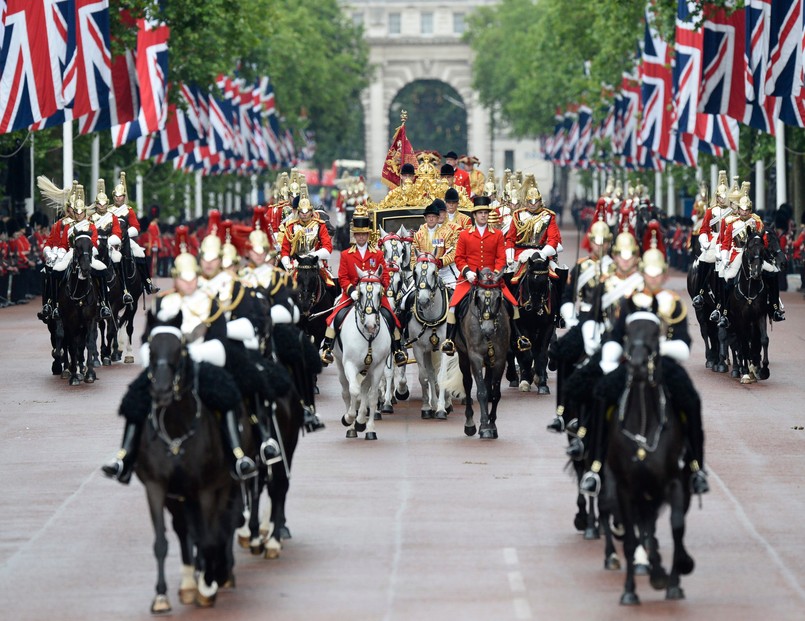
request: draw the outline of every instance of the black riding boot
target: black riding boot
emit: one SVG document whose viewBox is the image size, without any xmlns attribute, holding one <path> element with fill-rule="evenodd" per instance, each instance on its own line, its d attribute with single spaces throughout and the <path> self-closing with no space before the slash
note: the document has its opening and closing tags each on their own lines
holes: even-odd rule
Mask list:
<svg viewBox="0 0 805 621">
<path fill-rule="evenodd" d="M 713 270 L 713 264 L 699 261 L 695 290 L 695 295 L 692 301 L 693 308 L 701 309 L 704 303 L 704 299 L 703 297 L 707 286 L 708 280 Z"/>
<path fill-rule="evenodd" d="M 138 452 L 141 433 L 141 424 L 131 422 L 127 420 L 124 432 L 123 439 L 119 450 L 114 459 L 102 466 L 102 470 L 105 475 L 111 478 L 117 479 L 121 484 L 129 484 L 133 472 L 133 468 Z"/>
<path fill-rule="evenodd" d="M 772 321 L 776 322 L 785 321 L 785 316 L 784 311 L 781 307 L 779 296 L 779 276 L 777 272 L 773 272 L 763 278 L 768 288 L 768 300 L 769 314 Z"/>
<path fill-rule="evenodd" d="M 265 465 L 269 466 L 282 460 L 281 450 L 278 442 L 271 434 L 271 423 L 265 424 L 269 415 L 266 411 L 266 405 L 260 404 L 260 398 L 257 394 L 254 399 L 257 404 L 258 413 L 250 415 L 250 421 L 253 433 L 260 442 L 260 446 L 259 453 L 261 460 Z"/>
<path fill-rule="evenodd" d="M 592 428 L 589 435 L 588 448 L 592 461 L 591 466 L 589 471 L 585 472 L 580 480 L 579 487 L 580 494 L 591 496 L 598 496 L 601 486 L 600 471 L 606 458 L 606 453 L 607 423 L 605 413 L 605 407 L 602 403 L 597 403 L 595 413 L 596 417 L 591 426 Z"/>
<path fill-rule="evenodd" d="M 237 416 L 235 410 L 228 410 L 223 416 L 223 429 L 226 441 L 231 451 L 234 459 L 233 471 L 237 479 L 244 480 L 256 475 L 257 471 L 256 465 L 252 459 L 245 455 L 241 447 L 241 443 L 239 427 Z"/>
<path fill-rule="evenodd" d="M 731 294 L 734 284 L 734 280 L 725 281 L 719 278 L 721 289 L 721 296 L 722 304 L 720 310 L 721 315 L 718 320 L 718 327 L 727 328 L 730 326 L 730 322 L 728 318 L 727 303 Z"/>
<path fill-rule="evenodd" d="M 143 283 L 144 293 L 151 294 L 157 293 L 160 289 L 153 284 L 150 277 L 148 262 L 146 258 L 136 258 L 135 262 Z"/>
<path fill-rule="evenodd" d="M 46 268 L 46 272 L 43 275 L 42 296 L 43 306 L 41 311 L 37 315 L 38 318 L 46 324 L 49 320 L 53 311 L 52 305 L 53 301 L 51 284 L 52 276 L 52 270 Z"/>
<path fill-rule="evenodd" d="M 448 321 L 445 341 L 441 344 L 441 351 L 446 355 L 451 356 L 455 354 L 455 341 L 458 330 L 458 324 L 455 322 L 451 323 Z"/>
<path fill-rule="evenodd" d="M 133 304 L 134 300 L 132 295 L 128 290 L 127 284 L 124 276 L 122 262 L 112 263 L 113 268 L 115 271 L 116 277 L 119 279 L 123 293 L 123 297 L 122 300 L 124 305 Z"/>
<path fill-rule="evenodd" d="M 406 365 L 408 358 L 406 349 L 402 346 L 400 336 L 399 330 L 396 325 L 395 318 L 390 309 L 381 306 L 380 313 L 386 322 L 392 338 L 391 349 L 395 366 L 402 367 Z"/>
<path fill-rule="evenodd" d="M 557 280 L 552 281 L 556 288 L 556 294 L 552 299 L 552 303 L 556 303 L 556 308 L 554 309 L 555 315 L 554 323 L 559 327 L 564 327 L 564 321 L 558 311 L 561 306 L 565 288 L 566 288 L 568 278 L 569 270 L 568 268 L 560 268 L 558 267 L 553 270 L 558 276 Z"/>
<path fill-rule="evenodd" d="M 98 293 L 99 311 L 99 315 L 101 319 L 106 319 L 111 318 L 112 314 L 109 306 L 108 295 L 108 291 L 105 278 L 105 274 L 102 272 L 100 273 L 93 271 L 93 279 Z"/>
</svg>

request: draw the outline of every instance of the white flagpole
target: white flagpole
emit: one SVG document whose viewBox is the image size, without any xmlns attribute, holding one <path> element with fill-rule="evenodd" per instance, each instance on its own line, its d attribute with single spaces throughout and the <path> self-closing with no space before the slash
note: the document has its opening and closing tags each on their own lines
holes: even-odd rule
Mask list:
<svg viewBox="0 0 805 621">
<path fill-rule="evenodd" d="M 729 154 L 730 181 L 730 184 L 733 178 L 738 175 L 738 151 L 730 151 Z"/>
<path fill-rule="evenodd" d="M 754 211 L 761 211 L 765 210 L 765 161 L 761 159 L 755 162 L 755 192 Z"/>
<path fill-rule="evenodd" d="M 63 126 L 63 187 L 68 188 L 72 186 L 73 178 L 73 144 L 72 121 L 66 121 Z"/>
<path fill-rule="evenodd" d="M 718 181 L 718 166 L 715 164 L 711 164 L 710 171 L 710 183 L 711 193 L 710 191 L 711 197 L 715 193 Z"/>
<path fill-rule="evenodd" d="M 674 179 L 669 169 L 666 174 L 667 184 L 667 208 L 666 212 L 668 216 L 676 216 L 675 185 Z"/>
<path fill-rule="evenodd" d="M 31 132 L 30 138 L 31 142 L 29 151 L 30 177 L 30 198 L 27 202 L 26 211 L 26 215 L 30 217 L 34 213 L 35 197 L 35 168 L 34 164 L 35 160 L 35 132 Z"/>
<path fill-rule="evenodd" d="M 787 189 L 785 147 L 785 125 L 778 119 L 776 122 L 776 152 L 775 156 L 776 172 L 776 205 L 773 207 L 776 208 L 783 203 L 787 202 Z"/>
<path fill-rule="evenodd" d="M 203 213 L 202 188 L 202 171 L 198 169 L 195 173 L 195 186 L 194 191 L 195 197 L 195 218 L 201 218 Z"/>
<path fill-rule="evenodd" d="M 663 176 L 661 171 L 655 171 L 655 207 L 658 209 L 662 209 L 662 200 L 663 192 L 662 194 L 663 184 L 662 180 Z"/>
<path fill-rule="evenodd" d="M 95 189 L 97 186 L 97 181 L 99 178 L 99 160 L 100 138 L 99 134 L 95 133 L 93 136 L 91 148 L 91 177 L 89 184 Z M 94 193 L 93 198 L 94 200 Z"/>
<path fill-rule="evenodd" d="M 144 214 L 144 208 L 143 185 L 143 178 L 142 174 L 136 174 L 136 191 L 138 210 L 138 218 L 142 218 Z"/>
</svg>

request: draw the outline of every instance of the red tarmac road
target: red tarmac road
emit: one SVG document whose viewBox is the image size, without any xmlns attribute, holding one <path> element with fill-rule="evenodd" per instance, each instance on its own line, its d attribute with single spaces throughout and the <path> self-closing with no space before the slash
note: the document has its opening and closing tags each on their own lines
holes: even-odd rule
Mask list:
<svg viewBox="0 0 805 621">
<path fill-rule="evenodd" d="M 805 364 L 805 303 L 799 293 L 783 294 L 788 320 L 775 326 L 771 338 L 771 379 L 748 387 L 704 369 L 702 347 L 693 317 L 694 351 L 687 367 L 703 398 L 711 492 L 688 513 L 686 544 L 697 562 L 696 571 L 682 580 L 687 600 L 669 603 L 642 578 L 637 578 L 642 607 L 627 610 L 618 605 L 625 573 L 603 571 L 603 544 L 584 540 L 572 527 L 576 492 L 565 468 L 564 439 L 544 431 L 554 409 L 554 398 L 505 388 L 499 412 L 499 441 L 464 438 L 461 412 L 445 422 L 419 419 L 419 389 L 414 368 L 407 370 L 413 398 L 377 423 L 378 441 L 347 440 L 338 421 L 344 411 L 334 367 L 321 375 L 318 408 L 328 427 L 299 441 L 287 510 L 292 535 L 278 560 L 267 561 L 236 549 L 237 589 L 220 594 L 215 609 L 203 611 L 181 606 L 176 595 L 179 582 L 178 544 L 171 533 L 167 574 L 175 618 L 214 620 L 487 621 L 531 619 L 655 619 L 800 621 L 805 618 L 805 423 L 803 375 Z M 50 373 L 49 341 L 34 304 L 0 310 L 0 473 L 0 617 L 20 621 L 147 619 L 156 579 L 152 532 L 142 485 L 136 480 L 127 488 L 104 478 L 98 467 L 116 451 L 123 426 L 115 413 L 125 387 L 139 368 L 120 364 L 98 370 L 98 382 L 71 388 Z M 660 542 L 667 561 L 671 556 L 667 511 L 661 517 Z M 669 284 L 683 291 L 684 277 L 676 272 Z"/>
</svg>

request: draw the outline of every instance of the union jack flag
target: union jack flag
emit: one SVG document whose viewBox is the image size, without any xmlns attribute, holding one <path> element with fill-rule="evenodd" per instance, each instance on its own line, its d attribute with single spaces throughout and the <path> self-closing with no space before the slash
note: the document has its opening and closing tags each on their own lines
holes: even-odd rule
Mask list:
<svg viewBox="0 0 805 621">
<path fill-rule="evenodd" d="M 77 28 L 76 33 L 76 68 L 75 95 L 72 101 L 73 115 L 80 116 L 99 110 L 108 105 L 110 91 L 112 87 L 112 63 L 110 47 L 109 20 L 109 0 L 75 0 Z"/>
<path fill-rule="evenodd" d="M 78 118 L 80 134 L 86 134 L 108 129 L 133 121 L 139 113 L 139 88 L 137 83 L 135 54 L 131 51 L 125 51 L 122 55 L 111 57 L 111 84 L 108 92 L 106 104 L 99 109 L 88 113 Z"/>
<path fill-rule="evenodd" d="M 668 45 L 660 37 L 653 25 L 654 17 L 648 6 L 645 15 L 646 20 L 640 67 L 641 89 L 642 123 L 639 140 L 641 144 L 663 157 L 667 157 L 671 146 L 670 144 L 672 93 L 671 53 Z"/>
<path fill-rule="evenodd" d="M 559 107 L 557 108 L 554 120 L 554 132 L 551 147 L 551 149 L 548 154 L 548 159 L 558 165 L 561 161 L 561 156 L 564 146 L 565 135 L 564 120 L 564 115 Z"/>
<path fill-rule="evenodd" d="M 59 60 L 66 55 L 62 47 L 66 44 L 66 31 L 61 37 L 58 28 L 64 26 L 58 19 L 66 14 L 60 10 L 64 5 L 53 0 L 6 0 L 4 10 L 2 36 L 2 45 L 0 52 L 0 134 L 27 127 L 53 115 L 64 106 L 62 85 L 63 69 Z"/>
<path fill-rule="evenodd" d="M 765 94 L 786 97 L 799 95 L 803 85 L 803 67 L 802 56 L 805 51 L 805 38 L 803 40 L 805 13 L 802 0 L 777 0 L 771 4 L 768 19 L 769 23 L 768 36 L 768 59 L 766 70 L 764 89 Z"/>
<path fill-rule="evenodd" d="M 168 72 L 168 46 L 169 30 L 166 25 L 149 20 L 141 19 L 138 23 L 137 52 L 137 73 L 140 90 L 141 105 L 139 119 L 145 134 L 161 129 L 165 121 Z"/>
<path fill-rule="evenodd" d="M 638 121 L 640 110 L 640 85 L 633 74 L 623 73 L 621 88 L 621 134 L 618 141 L 620 148 L 619 154 L 624 156 L 626 165 L 634 165 L 638 156 Z"/>
<path fill-rule="evenodd" d="M 572 105 L 570 110 L 565 112 L 565 118 L 566 138 L 563 149 L 562 156 L 561 165 L 565 166 L 575 161 L 579 137 L 579 128 L 577 111 L 578 105 Z"/>
<path fill-rule="evenodd" d="M 590 148 L 592 144 L 592 110 L 587 106 L 583 105 L 579 107 L 577 124 L 578 128 L 578 140 L 574 159 L 572 164 L 583 168 L 587 167 L 590 157 Z"/>
</svg>

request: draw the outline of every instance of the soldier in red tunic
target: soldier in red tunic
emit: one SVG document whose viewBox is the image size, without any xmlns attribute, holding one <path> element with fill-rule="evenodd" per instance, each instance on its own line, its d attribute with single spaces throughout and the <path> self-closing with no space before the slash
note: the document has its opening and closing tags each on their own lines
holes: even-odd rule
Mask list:
<svg viewBox="0 0 805 621">
<path fill-rule="evenodd" d="M 440 350 L 447 355 L 452 355 L 456 352 L 454 341 L 458 328 L 455 312 L 455 308 L 470 291 L 481 270 L 485 268 L 500 272 L 506 265 L 505 242 L 503 235 L 500 231 L 487 226 L 492 201 L 486 196 L 475 196 L 473 214 L 476 226 L 459 234 L 454 262 L 464 280 L 459 280 L 450 302 L 450 307 L 447 318 L 447 334 Z M 527 338 L 523 336 L 517 324 L 519 317 L 516 300 L 501 279 L 499 285 L 503 290 L 503 297 L 511 304 L 510 315 L 513 320 L 513 334 L 517 337 L 516 346 L 522 351 L 528 349 L 531 345 Z"/>
<path fill-rule="evenodd" d="M 373 272 L 382 269 L 380 277 L 384 290 L 388 289 L 390 279 L 383 252 L 375 246 L 369 245 L 369 235 L 372 231 L 371 221 L 363 207 L 359 206 L 356 210 L 352 222 L 352 227 L 355 243 L 347 250 L 341 253 L 338 278 L 342 293 L 336 301 L 335 308 L 327 320 L 328 327 L 322 344 L 321 357 L 323 363 L 327 365 L 333 362 L 332 348 L 336 334 L 334 322 L 337 326 L 336 316 L 343 310 L 351 306 L 358 296 L 357 286 L 360 280 L 358 271 Z M 396 366 L 404 366 L 407 362 L 407 354 L 400 341 L 400 325 L 390 305 L 386 296 L 382 296 L 380 313 L 386 321 L 392 336 L 392 351 Z"/>
</svg>

